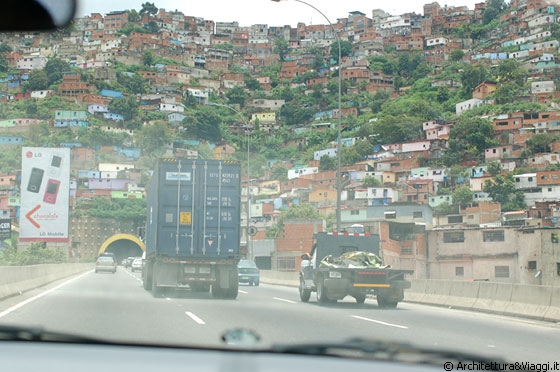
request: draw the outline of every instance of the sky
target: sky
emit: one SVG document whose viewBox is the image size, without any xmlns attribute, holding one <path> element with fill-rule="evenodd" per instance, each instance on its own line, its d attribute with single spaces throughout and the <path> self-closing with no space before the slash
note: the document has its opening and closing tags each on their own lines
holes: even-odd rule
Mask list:
<svg viewBox="0 0 560 372">
<path fill-rule="evenodd" d="M 393 15 L 398 15 L 409 12 L 423 13 L 423 4 L 434 2 L 430 0 L 396 0 L 390 1 L 368 0 L 306 0 L 307 3 L 317 7 L 318 11 L 307 5 L 300 3 L 295 0 L 283 0 L 277 3 L 269 0 L 151 0 L 159 8 L 182 11 L 185 15 L 200 17 L 218 22 L 227 22 L 238 21 L 240 26 L 249 26 L 255 24 L 266 24 L 270 26 L 281 26 L 288 25 L 295 27 L 299 21 L 308 24 L 328 24 L 320 11 L 334 24 L 338 18 L 346 18 L 350 12 L 359 11 L 370 17 L 372 9 L 381 9 Z M 139 11 L 146 0 L 79 0 L 77 16 L 82 17 L 95 12 L 103 14 L 118 10 L 135 9 Z M 485 0 L 448 0 L 446 1 L 438 1 L 440 5 L 456 6 L 465 5 L 472 10 L 475 4 Z"/>
</svg>

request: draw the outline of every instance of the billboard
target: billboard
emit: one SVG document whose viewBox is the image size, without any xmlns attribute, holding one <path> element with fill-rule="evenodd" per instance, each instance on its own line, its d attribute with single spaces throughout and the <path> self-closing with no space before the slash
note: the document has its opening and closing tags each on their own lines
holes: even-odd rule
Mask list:
<svg viewBox="0 0 560 372">
<path fill-rule="evenodd" d="M 69 191 L 70 177 L 70 148 L 64 148 L 22 147 L 22 156 L 20 223 L 20 241 L 68 242 Z"/>
</svg>

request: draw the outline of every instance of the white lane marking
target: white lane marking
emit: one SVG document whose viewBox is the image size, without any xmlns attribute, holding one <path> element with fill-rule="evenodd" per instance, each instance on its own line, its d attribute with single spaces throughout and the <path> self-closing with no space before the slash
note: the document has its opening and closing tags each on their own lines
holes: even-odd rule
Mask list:
<svg viewBox="0 0 560 372">
<path fill-rule="evenodd" d="M 61 288 L 72 282 L 85 276 L 93 272 L 93 270 L 91 270 L 78 276 L 68 280 L 50 289 L 35 296 L 29 298 L 0 313 L 0 318 L 1 318 L 22 307 L 46 295 L 51 293 L 56 290 Z"/>
<path fill-rule="evenodd" d="M 280 301 L 281 301 L 285 302 L 294 304 L 297 302 L 289 300 L 276 297 L 273 297 L 273 299 Z"/>
<path fill-rule="evenodd" d="M 238 290 L 238 292 L 244 294 L 248 294 L 248 292 L 242 290 Z"/>
<path fill-rule="evenodd" d="M 367 321 L 372 322 L 383 325 L 388 326 L 404 329 L 408 329 L 408 327 L 396 324 L 389 323 L 381 321 L 363 317 L 354 315 L 352 315 L 352 317 L 358 319 Z"/>
<path fill-rule="evenodd" d="M 197 316 L 191 312 L 185 312 L 187 316 L 188 316 L 197 323 L 203 325 L 205 324 L 205 322 Z"/>
</svg>

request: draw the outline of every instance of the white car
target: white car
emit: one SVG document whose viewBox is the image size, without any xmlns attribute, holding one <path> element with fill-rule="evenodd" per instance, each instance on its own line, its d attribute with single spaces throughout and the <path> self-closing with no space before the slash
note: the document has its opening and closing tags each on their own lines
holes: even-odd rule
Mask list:
<svg viewBox="0 0 560 372">
<path fill-rule="evenodd" d="M 138 270 L 138 271 L 142 271 L 143 266 L 143 262 L 142 258 L 135 258 L 132 263 L 131 266 L 131 271 L 134 272 Z"/>
</svg>

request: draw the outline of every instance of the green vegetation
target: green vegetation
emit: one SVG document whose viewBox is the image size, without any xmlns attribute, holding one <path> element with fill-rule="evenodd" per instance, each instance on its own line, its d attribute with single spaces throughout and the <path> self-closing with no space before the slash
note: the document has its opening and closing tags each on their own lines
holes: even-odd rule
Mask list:
<svg viewBox="0 0 560 372">
<path fill-rule="evenodd" d="M 12 247 L 6 249 L 0 252 L 0 266 L 22 266 L 26 265 L 49 264 L 63 263 L 66 262 L 67 252 L 59 250 L 54 250 L 46 248 L 44 243 L 38 242 L 33 242 L 25 250 L 17 251 Z"/>
<path fill-rule="evenodd" d="M 108 218 L 120 220 L 134 220 L 139 222 L 144 220 L 146 215 L 146 203 L 145 199 L 116 199 L 112 200 L 107 198 L 96 198 L 95 201 L 82 201 L 74 210 L 73 215 L 77 217 L 84 216 L 89 216 L 99 218 Z"/>
</svg>

